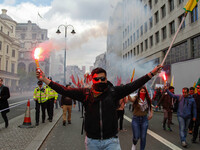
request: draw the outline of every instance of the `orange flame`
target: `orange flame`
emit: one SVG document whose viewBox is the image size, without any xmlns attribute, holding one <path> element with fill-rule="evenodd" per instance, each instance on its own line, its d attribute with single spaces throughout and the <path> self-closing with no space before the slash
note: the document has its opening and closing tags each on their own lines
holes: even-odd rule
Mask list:
<svg viewBox="0 0 200 150">
<path fill-rule="evenodd" d="M 164 72 L 163 77 L 164 81 L 166 81 L 166 76 Z"/>
<path fill-rule="evenodd" d="M 39 60 L 40 56 L 40 55 L 42 52 L 41 48 L 36 48 L 34 52 L 34 58 L 38 60 Z"/>
</svg>

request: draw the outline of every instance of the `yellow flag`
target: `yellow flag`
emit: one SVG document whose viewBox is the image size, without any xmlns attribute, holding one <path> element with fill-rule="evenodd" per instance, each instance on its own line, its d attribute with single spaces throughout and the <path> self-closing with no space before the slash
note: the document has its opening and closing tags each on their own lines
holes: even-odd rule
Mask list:
<svg viewBox="0 0 200 150">
<path fill-rule="evenodd" d="M 192 12 L 194 8 L 197 4 L 198 0 L 189 0 L 186 4 L 184 8 L 183 9 L 187 12 Z"/>
<path fill-rule="evenodd" d="M 196 82 L 195 81 L 193 87 L 195 88 L 194 92 L 195 93 L 197 93 L 197 89 L 194 87 L 196 86 Z"/>
<path fill-rule="evenodd" d="M 174 86 L 174 77 L 173 75 L 171 81 L 170 86 Z"/>
<path fill-rule="evenodd" d="M 130 82 L 132 82 L 134 77 L 135 71 L 135 67 L 133 70 L 132 76 Z"/>
</svg>

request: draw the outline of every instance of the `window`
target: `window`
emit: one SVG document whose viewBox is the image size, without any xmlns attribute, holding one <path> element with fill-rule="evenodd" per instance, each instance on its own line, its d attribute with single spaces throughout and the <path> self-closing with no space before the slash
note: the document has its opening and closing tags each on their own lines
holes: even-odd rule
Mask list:
<svg viewBox="0 0 200 150">
<path fill-rule="evenodd" d="M 192 23 L 198 20 L 198 4 L 193 10 L 191 14 L 191 23 Z"/>
<path fill-rule="evenodd" d="M 139 28 L 137 31 L 137 41 L 139 38 Z"/>
<path fill-rule="evenodd" d="M 2 25 L 0 31 L 4 32 L 3 31 L 3 27 Z"/>
<path fill-rule="evenodd" d="M 170 31 L 171 35 L 175 33 L 175 22 L 173 20 L 170 24 Z"/>
<path fill-rule="evenodd" d="M 12 53 L 12 57 L 15 57 L 15 50 L 13 48 Z"/>
<path fill-rule="evenodd" d="M 149 0 L 149 6 L 151 10 L 152 8 L 152 0 Z"/>
<path fill-rule="evenodd" d="M 130 44 L 130 40 L 128 38 L 128 48 Z"/>
<path fill-rule="evenodd" d="M 6 68 L 5 68 L 7 72 L 8 70 L 8 60 L 6 60 Z"/>
<path fill-rule="evenodd" d="M 12 25 L 11 28 L 12 31 L 11 31 L 13 34 L 13 27 Z"/>
<path fill-rule="evenodd" d="M 133 43 L 132 36 L 133 35 L 130 36 L 131 44 Z"/>
<path fill-rule="evenodd" d="M 32 39 L 35 40 L 36 38 L 36 34 L 32 34 Z"/>
<path fill-rule="evenodd" d="M 12 63 L 11 68 L 11 73 L 14 73 L 15 69 L 15 65 L 16 64 Z"/>
<path fill-rule="evenodd" d="M 191 48 L 191 57 L 194 58 L 199 58 L 200 56 L 200 46 L 199 39 L 200 41 L 200 36 L 196 37 L 191 39 L 192 50 Z"/>
<path fill-rule="evenodd" d="M 25 34 L 22 34 L 20 35 L 22 40 L 26 39 L 25 38 Z"/>
<path fill-rule="evenodd" d="M 7 45 L 7 55 L 9 52 L 9 45 Z"/>
<path fill-rule="evenodd" d="M 146 39 L 145 42 L 145 50 L 149 49 L 148 48 L 148 39 Z"/>
<path fill-rule="evenodd" d="M 136 39 L 135 38 L 135 32 L 133 35 L 133 41 L 134 43 Z"/>
<path fill-rule="evenodd" d="M 125 44 L 123 42 L 123 51 L 125 48 Z"/>
<path fill-rule="evenodd" d="M 41 37 L 42 40 L 44 40 L 44 34 L 42 34 Z"/>
<path fill-rule="evenodd" d="M 134 47 L 134 57 L 136 54 L 136 49 Z"/>
<path fill-rule="evenodd" d="M 145 15 L 147 15 L 147 5 L 144 6 Z"/>
<path fill-rule="evenodd" d="M 155 0 L 155 4 L 159 3 L 158 2 L 158 0 Z"/>
<path fill-rule="evenodd" d="M 146 33 L 148 29 L 147 25 L 147 22 L 145 22 L 145 31 Z"/>
<path fill-rule="evenodd" d="M 153 26 L 153 21 L 152 16 L 149 20 L 149 28 L 151 29 Z"/>
<path fill-rule="evenodd" d="M 140 28 L 141 32 L 141 37 L 143 34 L 143 24 Z"/>
<path fill-rule="evenodd" d="M 139 44 L 137 47 L 137 55 L 139 55 Z"/>
<path fill-rule="evenodd" d="M 24 58 L 24 53 L 21 52 L 20 54 L 20 58 Z"/>
<path fill-rule="evenodd" d="M 130 53 L 131 53 L 131 59 L 133 55 L 132 52 L 133 54 L 132 49 Z"/>
<path fill-rule="evenodd" d="M 155 14 L 155 23 L 156 25 L 159 21 L 159 14 L 158 10 Z"/>
<path fill-rule="evenodd" d="M 159 43 L 159 31 L 155 33 L 156 43 Z"/>
<path fill-rule="evenodd" d="M 170 13 L 173 9 L 174 11 L 174 0 L 169 0 L 169 3 Z"/>
<path fill-rule="evenodd" d="M 143 51 L 143 41 L 141 44 L 141 54 Z"/>
<path fill-rule="evenodd" d="M 2 41 L 0 41 L 0 50 L 2 50 Z"/>
<path fill-rule="evenodd" d="M 153 36 L 154 35 L 150 36 L 150 45 L 152 48 L 153 44 Z"/>
<path fill-rule="evenodd" d="M 162 38 L 163 40 L 166 39 L 167 35 L 166 26 L 162 28 Z"/>
<path fill-rule="evenodd" d="M 179 4 L 180 4 L 185 1 L 183 0 L 179 0 Z"/>
<path fill-rule="evenodd" d="M 161 8 L 162 17 L 163 19 L 166 15 L 166 8 L 165 3 Z"/>
<path fill-rule="evenodd" d="M 180 22 L 181 23 L 184 16 L 184 14 L 182 14 L 182 15 L 178 17 L 179 23 L 180 26 Z M 181 29 L 185 28 L 185 21 L 184 21 L 181 27 Z"/>
</svg>

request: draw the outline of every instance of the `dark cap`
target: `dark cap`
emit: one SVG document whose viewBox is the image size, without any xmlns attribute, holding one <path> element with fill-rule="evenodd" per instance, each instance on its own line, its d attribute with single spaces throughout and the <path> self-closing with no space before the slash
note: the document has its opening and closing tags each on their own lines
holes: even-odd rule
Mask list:
<svg viewBox="0 0 200 150">
<path fill-rule="evenodd" d="M 42 81 L 38 81 L 37 83 L 38 85 L 42 85 L 44 83 Z"/>
<path fill-rule="evenodd" d="M 48 79 L 52 80 L 52 77 L 49 76 Z"/>
</svg>

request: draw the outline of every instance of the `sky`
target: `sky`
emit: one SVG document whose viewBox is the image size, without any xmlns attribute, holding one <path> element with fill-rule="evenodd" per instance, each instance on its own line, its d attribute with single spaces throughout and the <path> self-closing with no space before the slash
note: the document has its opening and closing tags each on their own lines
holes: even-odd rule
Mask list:
<svg viewBox="0 0 200 150">
<path fill-rule="evenodd" d="M 38 24 L 41 28 L 48 29 L 48 38 L 54 41 L 54 39 L 64 41 L 64 27 L 62 26 L 60 28 L 61 34 L 56 34 L 57 29 L 59 25 L 71 25 L 75 28 L 76 34 L 74 35 L 70 34 L 72 28 L 69 26 L 67 29 L 67 64 L 70 65 L 87 66 L 93 66 L 96 56 L 105 52 L 106 52 L 106 42 L 108 22 L 109 17 L 112 11 L 113 7 L 119 0 L 0 0 L 0 9 L 7 9 L 7 14 L 14 20 L 18 23 L 27 23 L 29 19 L 33 23 Z M 62 46 L 59 50 L 65 49 Z"/>
</svg>

